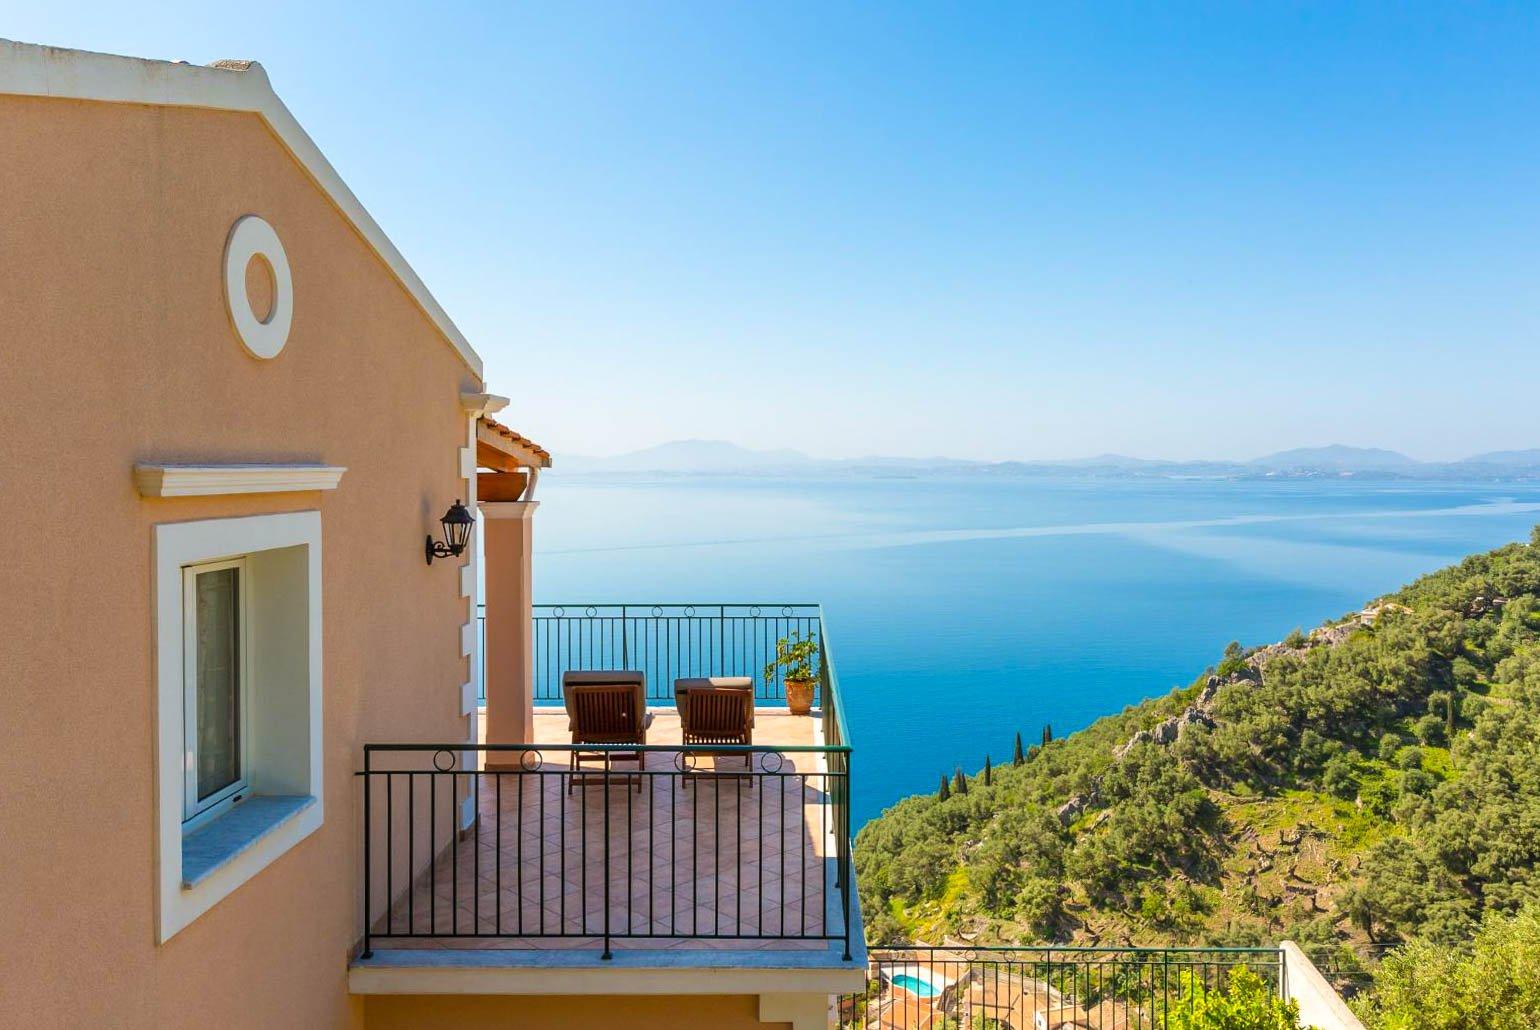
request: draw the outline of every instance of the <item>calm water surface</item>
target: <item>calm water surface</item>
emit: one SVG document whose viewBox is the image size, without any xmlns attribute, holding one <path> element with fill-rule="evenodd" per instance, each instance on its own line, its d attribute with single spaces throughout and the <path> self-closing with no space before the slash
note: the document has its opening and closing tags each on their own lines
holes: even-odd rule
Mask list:
<svg viewBox="0 0 1540 1030">
<path fill-rule="evenodd" d="M 1232 639 L 1260 644 L 1362 606 L 1368 599 L 1472 552 L 1526 538 L 1540 516 L 1540 486 L 1525 484 L 1399 484 L 1340 481 L 1247 482 L 965 478 L 804 480 L 718 477 L 564 481 L 555 470 L 542 480 L 536 530 L 535 594 L 541 601 L 823 602 L 856 745 L 854 798 L 860 823 L 908 793 L 933 789 L 941 772 L 1008 758 L 1016 729 L 1032 741 L 1047 722 L 1060 734 L 1194 678 Z"/>
</svg>

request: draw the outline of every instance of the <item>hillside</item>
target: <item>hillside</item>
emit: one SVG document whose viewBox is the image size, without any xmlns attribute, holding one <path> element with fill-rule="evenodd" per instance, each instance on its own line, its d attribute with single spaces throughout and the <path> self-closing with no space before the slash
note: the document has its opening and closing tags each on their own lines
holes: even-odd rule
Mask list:
<svg viewBox="0 0 1540 1030">
<path fill-rule="evenodd" d="M 1280 452 L 1255 459 L 1249 464 L 1278 470 L 1301 469 L 1328 471 L 1353 471 L 1402 470 L 1418 465 L 1415 460 L 1401 453 L 1382 449 L 1353 447 L 1337 444 L 1323 447 L 1303 448 Z"/>
<path fill-rule="evenodd" d="M 860 831 L 855 852 L 869 937 L 874 942 L 927 941 L 1125 943 L 1255 943 L 1287 937 L 1340 951 L 1346 961 L 1376 945 L 1418 935 L 1437 941 L 1468 940 L 1484 912 L 1513 912 L 1540 893 L 1540 535 L 1532 543 L 1512 545 L 1434 573 L 1340 621 L 1250 653 L 1235 646 L 1190 686 L 1106 717 L 1081 732 L 996 764 L 988 780 L 976 773 L 944 800 L 933 794 L 905 799 Z M 1010 756 L 1009 734 L 978 748 Z"/>
</svg>

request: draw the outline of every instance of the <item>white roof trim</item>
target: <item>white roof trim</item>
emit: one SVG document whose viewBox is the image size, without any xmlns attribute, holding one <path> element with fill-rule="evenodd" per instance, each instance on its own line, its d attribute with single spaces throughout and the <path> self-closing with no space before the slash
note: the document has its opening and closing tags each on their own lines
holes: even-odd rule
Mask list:
<svg viewBox="0 0 1540 1030">
<path fill-rule="evenodd" d="M 134 468 L 134 479 L 140 495 L 146 497 L 174 497 L 331 490 L 337 487 L 346 468 L 309 465 L 181 465 L 137 464 Z"/>
<path fill-rule="evenodd" d="M 362 237 L 373 248 L 427 316 L 476 375 L 482 376 L 482 360 L 418 276 L 278 97 L 261 65 L 253 61 L 243 69 L 203 66 L 142 59 L 0 40 L 0 94 L 238 111 L 257 113 Z"/>
</svg>

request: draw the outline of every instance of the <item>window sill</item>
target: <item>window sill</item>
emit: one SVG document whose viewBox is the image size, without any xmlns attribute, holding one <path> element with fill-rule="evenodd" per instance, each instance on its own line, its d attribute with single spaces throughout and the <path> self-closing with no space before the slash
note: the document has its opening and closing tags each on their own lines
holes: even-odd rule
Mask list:
<svg viewBox="0 0 1540 1030">
<path fill-rule="evenodd" d="M 190 890 L 247 851 L 285 823 L 317 802 L 313 796 L 258 796 L 249 797 L 224 814 L 184 836 L 182 842 L 182 889 Z"/>
</svg>

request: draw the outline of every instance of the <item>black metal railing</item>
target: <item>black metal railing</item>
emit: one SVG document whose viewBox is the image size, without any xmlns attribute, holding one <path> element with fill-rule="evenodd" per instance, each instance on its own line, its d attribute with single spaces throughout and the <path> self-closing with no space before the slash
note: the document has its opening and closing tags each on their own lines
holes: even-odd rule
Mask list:
<svg viewBox="0 0 1540 1030">
<path fill-rule="evenodd" d="M 838 942 L 850 959 L 853 888 L 849 845 L 850 747 L 843 745 L 763 747 L 729 746 L 370 744 L 363 755 L 365 958 L 384 941 L 452 937 L 471 947 L 480 939 L 564 939 L 601 948 L 608 959 L 615 941 L 659 939 Z M 823 722 L 839 732 L 837 712 Z"/>
<path fill-rule="evenodd" d="M 379 940 L 395 938 L 592 938 L 609 956 L 614 940 L 682 938 L 839 942 L 848 960 L 856 895 L 852 878 L 850 800 L 851 742 L 826 627 L 816 604 L 536 605 L 534 627 L 537 704 L 561 700 L 561 673 L 570 669 L 640 669 L 647 675 L 649 699 L 673 704 L 673 680 L 689 676 L 748 675 L 756 679 L 756 701 L 774 707 L 785 695 L 778 671 L 767 683 L 762 673 L 782 636 L 812 634 L 818 641 L 815 706 L 821 737 L 815 746 L 775 746 L 367 745 L 363 757 L 366 952 Z M 485 655 L 485 608 L 478 611 L 479 654 Z M 647 756 L 645 769 L 616 756 L 639 752 Z M 574 754 L 590 759 L 574 770 Z"/>
<path fill-rule="evenodd" d="M 785 689 L 779 669 L 766 681 L 764 667 L 775 657 L 777 640 L 795 633 L 804 638 L 821 630 L 821 614 L 818 604 L 759 603 L 535 604 L 533 619 L 535 702 L 549 703 L 561 700 L 561 674 L 570 670 L 634 669 L 646 673 L 649 699 L 672 702 L 674 679 L 703 676 L 752 676 L 756 682 L 756 698 L 765 701 L 785 699 Z M 478 633 L 485 649 L 485 609 L 478 605 Z M 484 670 L 477 670 L 480 700 L 485 703 Z"/>
<path fill-rule="evenodd" d="M 844 1030 L 890 1027 L 1016 1028 L 1090 1027 L 1123 1030 L 1165 1030 L 1174 1014 L 1191 999 L 1194 982 L 1210 990 L 1223 989 L 1232 969 L 1242 966 L 1261 977 L 1273 993 L 1283 993 L 1283 958 L 1279 948 L 1139 948 L 1044 946 L 1039 947 L 874 949 L 870 952 L 867 990 L 839 998 L 838 1025 Z"/>
</svg>

